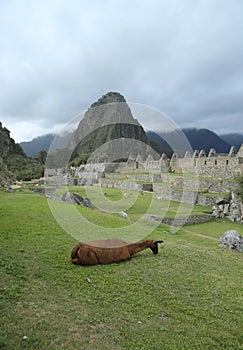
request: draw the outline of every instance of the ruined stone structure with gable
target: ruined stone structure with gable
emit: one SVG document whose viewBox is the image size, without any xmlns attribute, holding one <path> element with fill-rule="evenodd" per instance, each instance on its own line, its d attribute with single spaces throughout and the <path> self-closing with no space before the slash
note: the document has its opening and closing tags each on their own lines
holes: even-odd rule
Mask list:
<svg viewBox="0 0 243 350">
<path fill-rule="evenodd" d="M 169 200 L 180 201 L 191 204 L 214 205 L 215 202 L 234 190 L 236 185 L 235 178 L 243 173 L 243 144 L 238 151 L 232 146 L 228 154 L 217 154 L 215 150 L 211 149 L 207 155 L 204 150 L 199 151 L 195 150 L 193 154 L 186 152 L 184 157 L 179 157 L 175 152 L 170 159 L 164 154 L 158 159 L 154 159 L 152 155 L 148 155 L 144 160 L 141 155 L 134 156 L 130 156 L 127 162 L 115 163 L 89 163 L 73 169 L 73 175 L 78 179 L 77 184 L 84 185 L 100 185 L 113 188 L 121 188 L 125 190 L 153 191 L 158 198 L 163 198 Z"/>
<path fill-rule="evenodd" d="M 138 170 L 145 169 L 150 172 L 157 172 L 166 173 L 170 172 L 179 174 L 184 173 L 191 173 L 201 177 L 213 178 L 232 179 L 238 175 L 243 174 L 243 144 L 237 153 L 236 147 L 232 146 L 228 154 L 217 154 L 213 147 L 210 151 L 207 156 L 204 150 L 199 151 L 195 150 L 193 154 L 187 151 L 182 159 L 175 152 L 169 160 L 164 153 L 158 161 L 153 159 L 152 155 L 149 155 L 145 161 L 139 154 L 135 160 L 131 156 L 127 162 L 127 169 L 135 171 Z"/>
</svg>

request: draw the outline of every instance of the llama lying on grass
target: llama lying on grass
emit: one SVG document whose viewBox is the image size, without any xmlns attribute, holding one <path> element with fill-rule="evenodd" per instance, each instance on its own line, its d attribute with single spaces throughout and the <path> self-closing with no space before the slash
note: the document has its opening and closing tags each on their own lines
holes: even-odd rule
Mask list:
<svg viewBox="0 0 243 350">
<path fill-rule="evenodd" d="M 162 240 L 154 240 L 150 239 L 134 243 L 128 243 L 124 241 L 117 239 L 109 239 L 107 240 L 99 240 L 86 243 L 81 242 L 76 245 L 72 250 L 71 255 L 72 263 L 86 266 L 90 265 L 103 264 L 115 263 L 125 261 L 131 259 L 132 255 L 133 255 L 147 248 L 150 248 L 154 254 L 158 254 L 158 243 L 162 243 Z"/>
</svg>

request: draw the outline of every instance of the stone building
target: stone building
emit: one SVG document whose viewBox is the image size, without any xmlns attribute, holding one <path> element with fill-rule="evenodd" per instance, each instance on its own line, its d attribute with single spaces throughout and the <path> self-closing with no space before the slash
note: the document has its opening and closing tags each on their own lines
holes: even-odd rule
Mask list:
<svg viewBox="0 0 243 350">
<path fill-rule="evenodd" d="M 210 149 L 208 156 L 204 150 L 195 150 L 193 154 L 187 151 L 183 158 L 179 157 L 175 152 L 169 160 L 164 153 L 159 160 L 154 160 L 152 155 L 148 155 L 147 159 L 143 161 L 141 155 L 138 155 L 135 161 L 131 156 L 127 163 L 127 167 L 123 167 L 123 171 L 128 170 L 135 170 L 133 171 L 144 169 L 143 171 L 164 173 L 168 172 L 177 173 L 191 173 L 200 177 L 215 178 L 232 179 L 241 174 L 243 174 L 243 144 L 238 151 L 232 146 L 228 154 L 217 154 L 214 148 Z"/>
</svg>

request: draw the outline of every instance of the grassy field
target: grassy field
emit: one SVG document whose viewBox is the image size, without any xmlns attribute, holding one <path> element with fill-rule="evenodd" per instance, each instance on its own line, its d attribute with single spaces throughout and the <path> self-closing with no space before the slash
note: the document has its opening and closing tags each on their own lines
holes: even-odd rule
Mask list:
<svg viewBox="0 0 243 350">
<path fill-rule="evenodd" d="M 43 350 L 60 349 L 96 350 L 115 349 L 143 350 L 214 349 L 243 350 L 243 280 L 242 276 L 243 258 L 242 254 L 226 250 L 218 247 L 218 239 L 226 229 L 236 229 L 243 234 L 243 226 L 226 220 L 216 221 L 199 225 L 185 226 L 175 234 L 171 234 L 169 228 L 161 224 L 150 236 L 164 239 L 164 243 L 156 257 L 148 249 L 138 254 L 130 261 L 124 263 L 89 267 L 73 266 L 70 261 L 70 251 L 77 242 L 59 227 L 52 215 L 44 196 L 26 191 L 15 193 L 8 193 L 0 191 L 0 231 L 1 253 L 0 269 L 1 283 L 1 310 L 0 349 L 39 349 Z M 125 222 L 115 214 L 104 213 L 100 211 L 79 208 L 92 220 L 98 224 L 122 226 Z M 138 198 L 134 207 L 129 210 L 132 221 L 137 219 L 152 198 L 146 197 Z M 119 191 L 105 189 L 107 197 L 115 202 L 121 198 Z M 171 203 L 168 216 L 176 212 L 177 204 Z M 199 216 L 205 208 L 196 206 L 194 210 Z"/>
<path fill-rule="evenodd" d="M 180 203 L 172 201 L 164 201 L 154 198 L 153 204 L 151 209 L 150 209 L 152 198 L 152 193 L 146 192 L 140 193 L 136 191 L 123 191 L 115 189 L 109 188 L 91 187 L 87 187 L 79 186 L 70 186 L 69 189 L 71 192 L 76 193 L 84 197 L 92 198 L 92 202 L 96 203 L 96 200 L 101 200 L 102 207 L 105 207 L 104 203 L 102 199 L 102 192 L 111 204 L 108 209 L 117 202 L 116 208 L 118 212 L 123 209 L 124 203 L 130 208 L 126 212 L 133 221 L 132 222 L 127 222 L 123 220 L 123 225 L 129 225 L 134 221 L 139 219 L 147 212 L 151 214 L 156 214 L 162 217 L 174 217 L 178 211 L 180 206 L 180 215 L 182 216 L 191 213 L 191 215 L 202 215 L 206 212 L 210 211 L 210 208 L 199 205 L 194 206 L 186 204 L 180 205 Z M 84 216 L 89 214 L 89 220 L 94 221 L 96 220 L 96 217 L 90 215 L 90 211 L 87 212 L 83 211 Z M 58 192 L 59 195 L 64 193 L 67 189 L 59 189 Z M 131 206 L 128 205 L 132 202 L 136 202 Z M 127 194 L 127 197 L 124 197 L 124 194 Z"/>
</svg>

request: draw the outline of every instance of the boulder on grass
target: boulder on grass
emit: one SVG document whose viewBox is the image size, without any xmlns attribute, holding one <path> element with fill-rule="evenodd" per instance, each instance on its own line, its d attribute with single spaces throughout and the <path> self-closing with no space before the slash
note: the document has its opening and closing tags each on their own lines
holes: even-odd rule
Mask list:
<svg viewBox="0 0 243 350">
<path fill-rule="evenodd" d="M 219 246 L 222 247 L 238 251 L 239 252 L 243 252 L 243 239 L 241 235 L 238 231 L 234 230 L 229 230 L 224 233 L 223 236 L 220 237 L 219 242 Z"/>
<path fill-rule="evenodd" d="M 91 208 L 92 208 L 92 204 L 90 200 L 88 198 L 84 198 L 81 196 L 77 194 L 69 192 L 67 192 L 61 196 L 61 200 L 74 203 L 75 204 L 86 207 Z"/>
<path fill-rule="evenodd" d="M 130 217 L 127 215 L 128 214 L 123 211 L 121 211 L 120 213 L 119 211 L 119 215 L 125 219 L 130 221 L 131 220 Z"/>
</svg>

